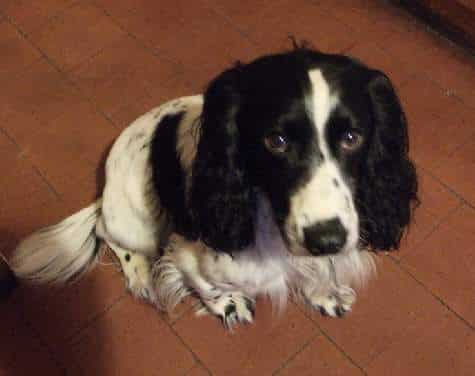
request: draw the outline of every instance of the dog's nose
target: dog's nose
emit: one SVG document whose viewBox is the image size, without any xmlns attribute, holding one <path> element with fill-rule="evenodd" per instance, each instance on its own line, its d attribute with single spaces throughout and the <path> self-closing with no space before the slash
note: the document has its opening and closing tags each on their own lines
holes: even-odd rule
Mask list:
<svg viewBox="0 0 475 376">
<path fill-rule="evenodd" d="M 347 236 L 347 232 L 338 218 L 332 218 L 332 219 L 320 222 L 318 222 L 310 227 L 304 228 L 304 241 L 307 249 L 312 253 L 316 255 L 333 254 L 338 252 L 345 244 Z"/>
</svg>

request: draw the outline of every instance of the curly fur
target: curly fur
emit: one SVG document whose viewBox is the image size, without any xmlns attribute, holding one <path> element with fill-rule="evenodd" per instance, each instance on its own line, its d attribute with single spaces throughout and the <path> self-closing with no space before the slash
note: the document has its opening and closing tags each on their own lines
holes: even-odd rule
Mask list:
<svg viewBox="0 0 475 376">
<path fill-rule="evenodd" d="M 219 250 L 229 252 L 244 248 L 254 242 L 254 222 L 256 206 L 255 194 L 244 165 L 244 156 L 245 150 L 241 144 L 241 140 L 236 119 L 239 103 L 239 95 L 236 90 L 236 68 L 223 73 L 210 84 L 205 94 L 204 106 L 200 121 L 200 141 L 192 170 L 192 186 L 190 196 L 190 207 L 196 231 L 195 235 L 210 247 Z"/>
<path fill-rule="evenodd" d="M 361 168 L 361 173 L 357 183 L 356 202 L 359 208 L 360 222 L 360 231 L 363 244 L 371 246 L 374 250 L 389 250 L 398 248 L 405 227 L 409 224 L 413 208 L 418 204 L 417 191 L 417 181 L 415 168 L 408 155 L 409 147 L 408 133 L 405 115 L 390 80 L 383 74 L 378 71 L 368 84 L 368 93 L 372 103 L 372 117 L 374 124 L 373 139 L 368 149 L 366 160 Z"/>
</svg>

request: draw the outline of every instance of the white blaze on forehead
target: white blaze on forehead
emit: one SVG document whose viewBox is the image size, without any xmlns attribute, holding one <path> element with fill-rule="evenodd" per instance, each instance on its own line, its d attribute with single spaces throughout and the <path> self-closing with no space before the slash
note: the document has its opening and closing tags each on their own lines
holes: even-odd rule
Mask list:
<svg viewBox="0 0 475 376">
<path fill-rule="evenodd" d="M 325 138 L 325 128 L 330 115 L 338 103 L 338 98 L 331 90 L 320 69 L 309 70 L 309 76 L 312 88 L 312 92 L 311 99 L 307 102 L 308 110 L 311 114 L 315 125 L 317 129 L 320 150 L 325 157 L 329 157 L 329 152 Z"/>
</svg>

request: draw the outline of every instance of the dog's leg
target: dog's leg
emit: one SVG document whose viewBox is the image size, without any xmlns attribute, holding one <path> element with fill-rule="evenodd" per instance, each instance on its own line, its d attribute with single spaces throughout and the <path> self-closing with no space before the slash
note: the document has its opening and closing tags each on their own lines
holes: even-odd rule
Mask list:
<svg viewBox="0 0 475 376">
<path fill-rule="evenodd" d="M 356 293 L 352 288 L 339 282 L 333 258 L 306 258 L 302 257 L 293 259 L 295 265 L 302 274 L 299 290 L 306 302 L 314 308 L 319 310 L 323 315 L 334 317 L 341 317 L 350 310 L 356 299 Z"/>
<path fill-rule="evenodd" d="M 199 297 L 206 311 L 220 318 L 227 328 L 231 328 L 238 323 L 250 323 L 254 320 L 255 304 L 254 300 L 237 290 L 230 288 L 225 290 L 208 281 L 201 272 L 199 263 L 203 261 L 203 253 L 207 251 L 199 244 L 181 241 L 175 241 L 172 247 L 172 252 L 167 255 L 167 258 L 172 259 L 176 267 L 181 272 L 188 287 L 192 289 Z"/>
<path fill-rule="evenodd" d="M 198 294 L 207 311 L 220 318 L 227 329 L 230 329 L 238 323 L 248 324 L 253 322 L 255 311 L 255 301 L 239 291 L 223 291 L 215 286 L 211 285 L 199 276 L 194 276 L 192 283 L 195 286 L 194 289 Z"/>
<path fill-rule="evenodd" d="M 347 286 L 333 286 L 327 289 L 316 289 L 309 282 L 302 287 L 302 292 L 306 301 L 314 308 L 319 310 L 324 315 L 334 317 L 341 317 L 346 313 L 350 311 L 352 306 L 356 299 L 356 294 L 354 290 Z"/>
<path fill-rule="evenodd" d="M 151 271 L 151 263 L 149 258 L 145 255 L 127 250 L 111 242 L 107 241 L 108 246 L 112 249 L 120 261 L 123 273 L 126 279 L 126 284 L 127 288 L 135 297 L 147 300 L 151 302 L 155 302 L 155 294 L 153 289 Z"/>
</svg>

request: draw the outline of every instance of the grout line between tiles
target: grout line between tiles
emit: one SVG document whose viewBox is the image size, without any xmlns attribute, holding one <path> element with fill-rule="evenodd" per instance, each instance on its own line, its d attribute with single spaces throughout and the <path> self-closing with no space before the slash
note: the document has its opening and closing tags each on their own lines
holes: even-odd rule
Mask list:
<svg viewBox="0 0 475 376">
<path fill-rule="evenodd" d="M 206 373 L 210 376 L 212 376 L 211 372 L 209 371 L 208 370 L 202 362 L 198 360 L 192 368 L 186 371 L 185 376 L 190 374 L 190 372 L 191 372 L 201 366 L 201 367 L 205 369 Z"/>
<path fill-rule="evenodd" d="M 50 191 L 55 197 L 57 200 L 63 202 L 62 197 L 60 194 L 49 181 L 46 177 L 36 165 L 33 161 L 31 161 L 32 165 L 33 168 L 36 173 L 47 186 Z"/>
<path fill-rule="evenodd" d="M 445 188 L 451 193 L 457 197 L 462 203 L 474 210 L 475 210 L 475 204 L 473 204 L 464 197 L 453 188 L 438 177 L 435 175 L 430 171 L 424 168 L 422 168 L 429 176 L 435 180 Z"/>
<path fill-rule="evenodd" d="M 176 316 L 175 316 L 172 318 L 168 318 L 168 323 L 173 326 L 181 319 L 188 314 L 192 314 L 193 310 L 195 313 L 198 308 L 199 308 L 200 302 L 197 301 L 190 305 L 190 307 L 189 307 L 182 312 Z"/>
<path fill-rule="evenodd" d="M 457 205 L 444 215 L 440 217 L 434 224 L 428 233 L 424 236 L 415 244 L 408 248 L 408 252 L 410 252 L 428 239 L 434 232 L 438 230 L 443 223 L 454 213 L 461 208 L 465 204 L 460 200 Z M 405 259 L 405 255 L 398 258 L 387 252 L 388 256 L 398 263 Z M 429 214 L 432 218 L 437 217 L 431 214 Z"/>
<path fill-rule="evenodd" d="M 95 313 L 91 318 L 83 323 L 83 325 L 70 335 L 64 338 L 64 342 L 70 342 L 67 344 L 71 347 L 77 345 L 81 341 L 80 334 L 117 304 L 124 299 L 127 293 L 123 292 L 114 300 L 106 307 L 100 311 Z M 64 364 L 61 358 L 56 357 L 56 353 L 53 348 L 43 337 L 40 332 L 36 329 L 35 325 L 28 320 L 25 316 L 23 309 L 20 309 L 20 314 L 23 320 L 28 326 L 32 331 L 54 360 L 56 365 L 63 370 L 65 375 L 68 373 L 68 368 L 66 364 Z"/>
<path fill-rule="evenodd" d="M 39 343 L 39 345 L 43 347 L 49 355 L 51 359 L 58 368 L 62 371 L 63 375 L 67 375 L 67 368 L 65 368 L 62 362 L 56 356 L 56 354 L 51 347 L 42 337 L 34 325 L 26 318 L 24 313 L 22 309 L 20 309 L 19 314 L 23 323 L 27 326 Z"/>
<path fill-rule="evenodd" d="M 0 133 L 4 135 L 15 147 L 20 153 L 24 152 L 22 150 L 16 141 L 12 138 L 8 132 L 1 127 L 0 128 Z"/>
<path fill-rule="evenodd" d="M 55 20 L 62 16 L 66 11 L 81 3 L 83 0 L 77 0 L 75 1 L 71 1 L 71 3 L 67 5 L 63 8 L 57 11 L 51 16 L 45 18 L 42 23 L 38 25 L 34 28 L 28 32 L 23 30 L 21 25 L 17 23 L 14 19 L 9 16 L 8 14 L 4 13 L 4 20 L 8 21 L 11 25 L 15 27 L 22 35 L 27 35 L 32 34 L 36 32 L 50 23 Z"/>
<path fill-rule="evenodd" d="M 426 291 L 431 295 L 459 319 L 473 330 L 475 330 L 475 327 L 462 316 L 452 309 L 448 303 L 447 303 L 427 286 L 421 281 L 411 272 L 403 266 L 403 264 L 405 257 L 398 258 L 388 253 L 388 258 L 399 268 L 408 275 L 422 287 Z M 451 210 L 436 223 L 428 234 L 421 239 L 418 243 L 414 245 L 411 249 L 415 249 L 430 237 L 445 223 L 446 219 L 462 208 L 464 206 L 464 202 L 460 202 L 456 207 Z M 375 357 L 371 358 L 374 359 Z"/>
<path fill-rule="evenodd" d="M 212 373 L 205 363 L 203 362 L 193 350 L 185 341 L 179 334 L 174 327 L 174 324 L 171 323 L 161 318 L 160 318 L 170 329 L 175 336 L 177 337 L 180 342 L 191 354 L 195 360 L 195 364 L 188 370 L 186 371 L 187 373 L 191 371 L 198 363 L 202 365 L 208 373 L 208 374 L 212 375 Z"/>
<path fill-rule="evenodd" d="M 57 200 L 62 202 L 62 198 L 58 191 L 54 188 L 54 187 L 46 178 L 35 163 L 29 158 L 28 154 L 25 155 L 28 159 L 28 163 L 30 164 L 34 171 L 46 185 L 48 189 L 53 195 Z M 2 128 L 0 128 L 0 133 L 1 133 L 7 137 L 16 148 L 18 151 L 21 157 L 25 154 L 21 147 L 20 146 L 13 137 L 11 137 L 9 133 L 5 130 Z"/>
<path fill-rule="evenodd" d="M 421 281 L 410 271 L 401 264 L 403 263 L 399 263 L 390 256 L 391 261 L 402 271 L 409 276 L 426 291 L 431 295 L 442 305 L 455 316 L 470 329 L 475 332 L 475 326 L 473 325 L 467 320 L 453 309 L 452 309 L 448 303 L 447 303 L 427 286 Z"/>
<path fill-rule="evenodd" d="M 316 326 L 324 337 L 333 344 L 344 357 L 353 365 L 357 368 L 365 375 L 367 375 L 367 374 L 363 367 L 359 364 L 346 352 L 345 353 L 344 349 L 317 323 L 307 311 L 305 308 L 301 307 L 300 303 L 296 305 L 301 312 Z"/>
<path fill-rule="evenodd" d="M 116 125 L 112 120 L 92 99 L 84 93 L 78 85 L 74 81 L 70 79 L 66 72 L 60 69 L 50 57 L 38 46 L 29 38 L 29 35 L 15 25 L 10 18 L 6 18 L 8 22 L 17 29 L 24 39 L 28 42 L 39 52 L 46 62 L 60 74 L 61 78 L 75 89 L 77 90 L 80 97 L 90 103 L 97 112 L 104 117 L 113 128 L 117 129 Z"/>
<path fill-rule="evenodd" d="M 467 139 L 466 141 L 461 143 L 455 147 L 455 149 L 450 152 L 447 156 L 447 158 L 451 158 L 456 154 L 463 148 L 471 143 L 475 137 L 475 130 Z M 438 168 L 441 166 L 441 162 L 440 162 L 434 166 L 434 169 Z"/>
<path fill-rule="evenodd" d="M 85 321 L 83 325 L 74 332 L 65 338 L 65 341 L 70 341 L 69 346 L 74 346 L 81 342 L 81 333 L 89 327 L 95 322 L 103 316 L 111 309 L 123 300 L 124 300 L 128 293 L 124 291 L 124 292 L 118 295 L 116 299 L 115 299 L 106 307 L 93 315 L 89 320 Z"/>
<path fill-rule="evenodd" d="M 389 259 L 400 269 L 409 276 L 421 286 L 426 291 L 431 295 L 466 325 L 473 330 L 475 330 L 475 326 L 474 326 L 462 316 L 452 309 L 448 303 L 447 303 L 427 286 L 423 282 L 418 279 L 416 275 L 403 266 L 404 257 L 399 258 L 399 259 L 394 256 L 389 254 Z M 446 219 L 462 208 L 466 202 L 461 199 L 461 201 L 456 207 L 451 210 L 436 223 L 429 233 L 420 240 L 417 244 L 412 247 L 414 250 L 416 248 L 430 237 L 434 233 L 445 223 Z M 456 195 L 460 198 L 458 194 Z"/>
<path fill-rule="evenodd" d="M 248 33 L 237 24 L 229 17 L 225 14 L 220 12 L 214 8 L 210 6 L 207 2 L 203 1 L 200 1 L 203 6 L 209 10 L 215 15 L 220 17 L 224 22 L 230 26 L 249 42 L 256 47 L 262 46 L 260 44 L 253 39 L 251 37 Z"/>
<path fill-rule="evenodd" d="M 142 40 L 136 35 L 127 29 L 110 13 L 105 9 L 101 7 L 96 4 L 93 4 L 96 8 L 103 12 L 103 14 L 109 18 L 113 24 L 117 27 L 136 42 L 139 47 L 157 57 L 163 60 L 176 65 L 181 69 L 180 72 L 181 74 L 183 68 L 181 65 L 181 63 L 169 58 L 164 54 L 160 53 L 159 48 L 154 48 L 147 43 Z M 133 14 L 134 13 L 129 10 L 129 13 Z"/>
<path fill-rule="evenodd" d="M 315 340 L 319 337 L 323 337 L 322 333 L 318 333 L 313 336 L 299 348 L 296 352 L 291 355 L 279 365 L 279 366 L 271 375 L 276 376 L 284 369 L 302 352 Z"/>
</svg>

